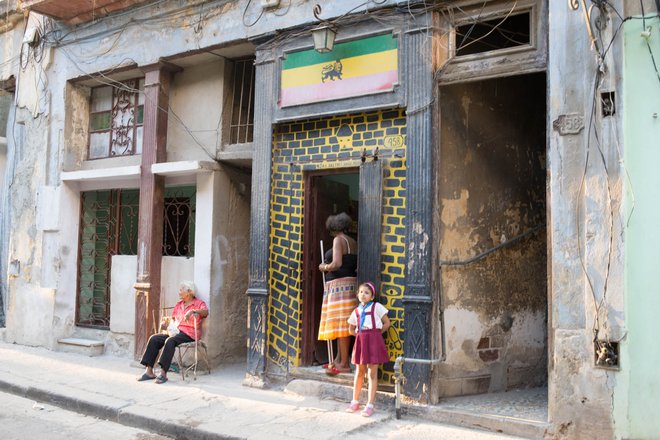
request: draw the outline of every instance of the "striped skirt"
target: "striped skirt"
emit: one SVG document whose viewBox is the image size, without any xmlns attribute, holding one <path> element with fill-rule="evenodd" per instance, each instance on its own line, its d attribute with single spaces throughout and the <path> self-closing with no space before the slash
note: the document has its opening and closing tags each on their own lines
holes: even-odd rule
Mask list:
<svg viewBox="0 0 660 440">
<path fill-rule="evenodd" d="M 323 299 L 320 322 L 318 337 L 319 340 L 333 340 L 342 337 L 350 336 L 349 327 L 347 320 L 357 305 L 356 291 L 357 279 L 354 277 L 345 277 L 326 282 Z"/>
</svg>

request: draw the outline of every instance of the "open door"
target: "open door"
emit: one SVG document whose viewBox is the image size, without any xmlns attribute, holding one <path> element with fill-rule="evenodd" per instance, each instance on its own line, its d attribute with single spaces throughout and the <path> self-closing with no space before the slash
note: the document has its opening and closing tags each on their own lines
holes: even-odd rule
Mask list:
<svg viewBox="0 0 660 440">
<path fill-rule="evenodd" d="M 353 228 L 347 232 L 358 240 L 358 278 L 360 282 L 370 280 L 378 286 L 380 269 L 380 251 L 382 192 L 382 166 L 379 160 L 362 163 L 359 169 L 351 168 L 310 172 L 306 175 L 305 210 L 303 246 L 303 299 L 302 348 L 301 357 L 302 365 L 327 362 L 327 343 L 317 339 L 323 295 L 323 278 L 317 267 L 321 262 L 320 240 L 322 239 L 325 251 L 332 246 L 332 238 L 325 227 L 325 221 L 329 215 L 345 212 L 353 219 Z"/>
<path fill-rule="evenodd" d="M 380 255 L 381 245 L 380 241 L 382 227 L 381 223 L 382 205 L 382 161 L 374 160 L 370 162 L 365 162 L 360 166 L 359 181 L 359 216 L 360 220 L 358 228 L 358 284 L 370 280 L 379 292 L 380 286 Z"/>
</svg>

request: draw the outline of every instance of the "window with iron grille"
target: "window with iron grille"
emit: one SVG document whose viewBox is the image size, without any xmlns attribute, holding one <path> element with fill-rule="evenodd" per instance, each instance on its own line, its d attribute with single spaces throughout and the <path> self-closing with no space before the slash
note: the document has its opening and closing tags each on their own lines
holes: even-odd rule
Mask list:
<svg viewBox="0 0 660 440">
<path fill-rule="evenodd" d="M 233 144 L 248 143 L 253 141 L 254 105 L 254 98 L 255 94 L 254 87 L 255 73 L 254 58 L 233 61 L 232 89 L 230 96 L 230 106 L 231 114 L 229 119 L 230 123 L 229 128 L 229 144 Z"/>
<path fill-rule="evenodd" d="M 133 79 L 115 83 L 111 85 L 92 88 L 91 97 L 89 131 L 89 159 L 95 159 L 140 154 L 142 150 L 144 101 L 144 79 Z"/>
<path fill-rule="evenodd" d="M 137 249 L 139 211 L 139 190 L 107 190 L 83 192 L 80 225 L 79 273 L 76 324 L 82 326 L 105 328 L 109 327 L 110 317 L 110 297 L 111 263 L 113 255 L 136 255 Z M 175 187 L 165 189 L 163 244 L 163 256 L 175 256 L 194 257 L 195 217 L 195 187 Z"/>
</svg>

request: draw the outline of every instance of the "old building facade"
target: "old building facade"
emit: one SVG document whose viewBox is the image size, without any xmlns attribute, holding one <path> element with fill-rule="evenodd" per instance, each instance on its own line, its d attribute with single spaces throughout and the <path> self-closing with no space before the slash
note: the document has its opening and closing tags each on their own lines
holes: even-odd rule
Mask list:
<svg viewBox="0 0 660 440">
<path fill-rule="evenodd" d="M 656 2 L 519 0 L 515 1 L 358 1 L 309 3 L 305 1 L 109 1 L 89 7 L 33 0 L 7 6 L 2 84 L 7 103 L 6 146 L 0 151 L 2 184 L 2 337 L 7 341 L 58 349 L 70 338 L 103 342 L 106 352 L 136 357 L 157 317 L 175 302 L 178 281 L 192 278 L 212 311 L 203 331 L 214 363 L 247 358 L 246 375 L 253 383 L 304 376 L 320 379 L 325 346 L 316 340 L 321 297 L 320 243 L 331 244 L 324 223 L 326 215 L 346 210 L 355 222 L 350 232 L 359 242 L 359 278 L 376 282 L 393 324 L 385 336 L 391 362 L 382 367 L 380 380 L 387 391 L 402 374 L 404 395 L 431 405 L 447 397 L 531 388 L 547 390 L 546 438 L 652 438 L 658 427 L 651 414 L 660 377 L 647 364 L 652 306 L 657 304 L 652 267 L 656 185 L 651 159 L 658 136 L 658 12 Z M 310 33 L 322 24 L 337 33 L 333 48 L 316 50 Z M 25 320 L 27 310 L 39 319 Z"/>
</svg>

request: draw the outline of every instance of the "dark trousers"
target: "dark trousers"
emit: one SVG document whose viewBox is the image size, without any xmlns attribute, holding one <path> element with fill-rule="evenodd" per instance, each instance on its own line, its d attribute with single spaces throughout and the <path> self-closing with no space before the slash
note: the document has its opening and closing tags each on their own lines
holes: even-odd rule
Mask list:
<svg viewBox="0 0 660 440">
<path fill-rule="evenodd" d="M 171 338 L 164 334 L 155 334 L 151 336 L 149 340 L 141 361 L 141 365 L 152 367 L 154 366 L 160 350 L 162 349 L 158 363 L 165 373 L 168 371 L 174 355 L 176 347 L 183 343 L 194 342 L 194 339 L 182 332 L 180 332 Z"/>
</svg>

